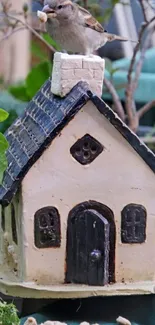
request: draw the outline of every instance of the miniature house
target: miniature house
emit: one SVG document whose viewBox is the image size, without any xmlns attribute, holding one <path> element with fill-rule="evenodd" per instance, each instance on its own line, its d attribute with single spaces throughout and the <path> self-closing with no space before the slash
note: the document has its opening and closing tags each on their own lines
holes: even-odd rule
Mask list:
<svg viewBox="0 0 155 325">
<path fill-rule="evenodd" d="M 25 297 L 68 298 L 85 297 L 96 295 L 135 294 L 155 293 L 155 181 L 155 156 L 140 140 L 100 98 L 101 84 L 103 80 L 97 76 L 103 75 L 103 61 L 95 59 L 83 58 L 76 56 L 76 60 L 72 60 L 72 55 L 63 61 L 64 54 L 59 55 L 59 60 L 56 56 L 52 82 L 48 80 L 28 105 L 23 115 L 15 121 L 5 134 L 10 145 L 7 152 L 8 164 L 0 190 L 1 215 L 0 244 L 0 291 L 7 294 Z M 88 81 L 92 78 L 89 85 L 80 79 Z M 69 80 L 67 84 L 64 75 Z M 61 96 L 55 94 L 60 91 Z"/>
</svg>

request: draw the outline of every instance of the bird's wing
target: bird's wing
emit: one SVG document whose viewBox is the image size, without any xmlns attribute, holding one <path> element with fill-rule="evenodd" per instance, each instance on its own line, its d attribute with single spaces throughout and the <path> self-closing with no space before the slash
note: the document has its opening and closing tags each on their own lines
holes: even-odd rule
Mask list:
<svg viewBox="0 0 155 325">
<path fill-rule="evenodd" d="M 91 15 L 89 11 L 80 6 L 76 4 L 76 5 L 78 8 L 80 15 L 82 15 L 84 19 L 84 22 L 86 26 L 101 33 L 104 33 L 104 30 L 101 24 Z"/>
<path fill-rule="evenodd" d="M 89 11 L 75 3 L 74 3 L 70 0 L 62 0 L 63 4 L 63 6 L 70 5 L 77 10 L 80 16 L 82 16 L 82 17 L 84 21 L 85 26 L 86 26 L 101 33 L 103 33 L 105 32 L 101 24 L 93 17 Z"/>
</svg>

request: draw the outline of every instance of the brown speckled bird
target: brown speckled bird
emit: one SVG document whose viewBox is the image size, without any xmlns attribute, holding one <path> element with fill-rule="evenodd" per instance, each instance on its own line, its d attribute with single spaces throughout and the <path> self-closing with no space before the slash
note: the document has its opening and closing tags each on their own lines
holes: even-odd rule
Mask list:
<svg viewBox="0 0 155 325">
<path fill-rule="evenodd" d="M 126 38 L 112 34 L 108 33 L 104 30 L 102 26 L 90 13 L 90 12 L 69 0 L 44 0 L 44 6 L 42 11 L 47 14 L 47 19 L 46 26 L 48 32 L 55 41 L 60 45 L 62 49 L 68 52 L 76 53 L 78 54 L 89 55 L 107 43 L 116 40 L 125 41 L 129 41 Z"/>
</svg>

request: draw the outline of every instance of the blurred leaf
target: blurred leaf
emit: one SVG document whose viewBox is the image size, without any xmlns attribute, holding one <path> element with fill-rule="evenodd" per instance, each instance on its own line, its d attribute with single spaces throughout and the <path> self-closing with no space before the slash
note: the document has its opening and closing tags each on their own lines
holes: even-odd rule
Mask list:
<svg viewBox="0 0 155 325">
<path fill-rule="evenodd" d="M 4 80 L 2 76 L 0 76 L 0 85 L 3 85 L 4 84 Z"/>
<path fill-rule="evenodd" d="M 105 22 L 109 21 L 110 18 L 112 14 L 113 10 L 113 8 L 106 8 L 104 11 L 103 17 L 103 21 Z"/>
<path fill-rule="evenodd" d="M 27 93 L 28 94 L 30 98 L 34 98 L 33 97 L 47 79 L 50 77 L 51 73 L 51 65 L 49 61 L 44 61 L 46 62 L 42 62 L 33 68 L 32 69 L 28 75 L 26 79 L 26 83 Z"/>
<path fill-rule="evenodd" d="M 44 41 L 45 40 L 57 50 L 55 51 L 60 51 L 61 49 L 61 47 L 48 35 L 50 34 L 44 33 L 40 35 L 43 37 Z"/>
<path fill-rule="evenodd" d="M 88 9 L 92 15 L 94 15 L 98 20 L 98 16 L 100 16 L 102 11 L 101 7 L 96 3 L 92 3 L 92 4 L 88 6 Z M 103 17 L 102 15 L 102 19 L 103 21 Z"/>
<path fill-rule="evenodd" d="M 11 110 L 15 110 L 18 116 L 22 111 L 23 113 L 23 109 L 26 107 L 26 103 L 19 100 L 18 100 L 12 96 L 9 92 L 5 91 L 0 91 L 0 107 L 10 113 Z"/>
<path fill-rule="evenodd" d="M 0 131 L 3 133 L 6 131 L 15 120 L 18 116 L 15 110 L 11 110 L 9 114 L 9 116 L 6 121 L 1 124 L 0 127 Z"/>
<path fill-rule="evenodd" d="M 118 91 L 126 88 L 127 84 L 128 83 L 124 83 L 117 85 L 113 85 L 116 91 Z M 103 93 L 105 94 L 109 94 L 109 91 L 107 89 L 105 85 L 103 85 Z"/>
<path fill-rule="evenodd" d="M 7 167 L 8 163 L 7 164 L 6 151 L 7 150 L 9 146 L 8 142 L 5 137 L 1 132 L 0 135 L 0 183 L 2 183 L 3 177 L 4 172 Z"/>
<path fill-rule="evenodd" d="M 121 68 L 114 68 L 112 67 L 111 73 L 112 77 L 114 73 L 121 70 L 119 69 Z"/>
<path fill-rule="evenodd" d="M 34 55 L 41 60 L 45 60 L 46 57 L 44 56 L 46 56 L 45 53 L 41 48 L 36 42 L 32 42 L 31 45 L 31 50 L 33 55 Z M 48 60 L 48 57 L 47 58 Z"/>
<path fill-rule="evenodd" d="M 109 94 L 109 92 L 106 87 L 106 86 L 103 85 L 103 88 L 102 93 L 105 94 Z"/>
<path fill-rule="evenodd" d="M 97 16 L 96 19 L 97 19 L 99 23 L 103 23 L 104 18 L 102 17 L 104 16 Z"/>
<path fill-rule="evenodd" d="M 17 117 L 17 116 L 21 115 L 25 108 L 27 103 L 16 99 L 9 93 L 6 91 L 0 91 L 0 107 L 1 107 L 9 113 L 9 115 L 7 119 L 4 122 L 0 123 L 0 130 L 3 134 L 6 130 L 13 122 Z"/>
<path fill-rule="evenodd" d="M 8 142 L 3 134 L 0 132 L 0 155 L 7 150 L 9 145 L 8 146 Z"/>
<path fill-rule="evenodd" d="M 112 7 L 113 6 L 117 5 L 115 4 L 122 2 L 119 0 L 111 0 Z"/>
<path fill-rule="evenodd" d="M 5 121 L 8 117 L 9 114 L 7 114 L 9 113 L 4 110 L 0 108 L 0 122 Z"/>
<path fill-rule="evenodd" d="M 111 73 L 113 69 L 112 61 L 110 59 L 106 58 L 104 58 L 105 62 L 105 68 L 111 75 Z"/>
<path fill-rule="evenodd" d="M 8 91 L 16 98 L 22 101 L 26 101 L 26 102 L 30 100 L 29 96 L 28 96 L 26 87 L 23 83 L 23 85 L 19 85 L 11 86 L 8 88 Z"/>
<path fill-rule="evenodd" d="M 4 172 L 6 169 L 8 165 L 7 158 L 6 159 L 6 155 L 7 154 L 3 153 L 4 154 L 0 153 L 0 185 L 2 183 L 3 179 Z"/>
</svg>

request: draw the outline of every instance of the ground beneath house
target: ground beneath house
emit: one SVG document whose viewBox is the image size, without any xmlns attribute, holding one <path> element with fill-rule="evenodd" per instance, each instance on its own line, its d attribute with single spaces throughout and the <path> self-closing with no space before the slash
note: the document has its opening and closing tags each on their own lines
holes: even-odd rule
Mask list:
<svg viewBox="0 0 155 325">
<path fill-rule="evenodd" d="M 155 293 L 155 282 L 150 281 L 146 282 L 126 283 L 119 283 L 111 284 L 103 286 L 92 286 L 73 284 L 48 285 L 45 286 L 37 284 L 36 282 L 18 282 L 16 276 L 12 273 L 7 270 L 2 270 L 1 268 L 0 273 L 0 292 L 6 295 L 14 296 L 18 297 L 35 298 L 44 298 L 48 299 L 49 298 L 58 299 L 63 298 L 67 299 L 72 298 L 84 298 L 102 296 L 111 296 L 118 295 L 116 296 L 127 295 L 147 295 Z"/>
</svg>

